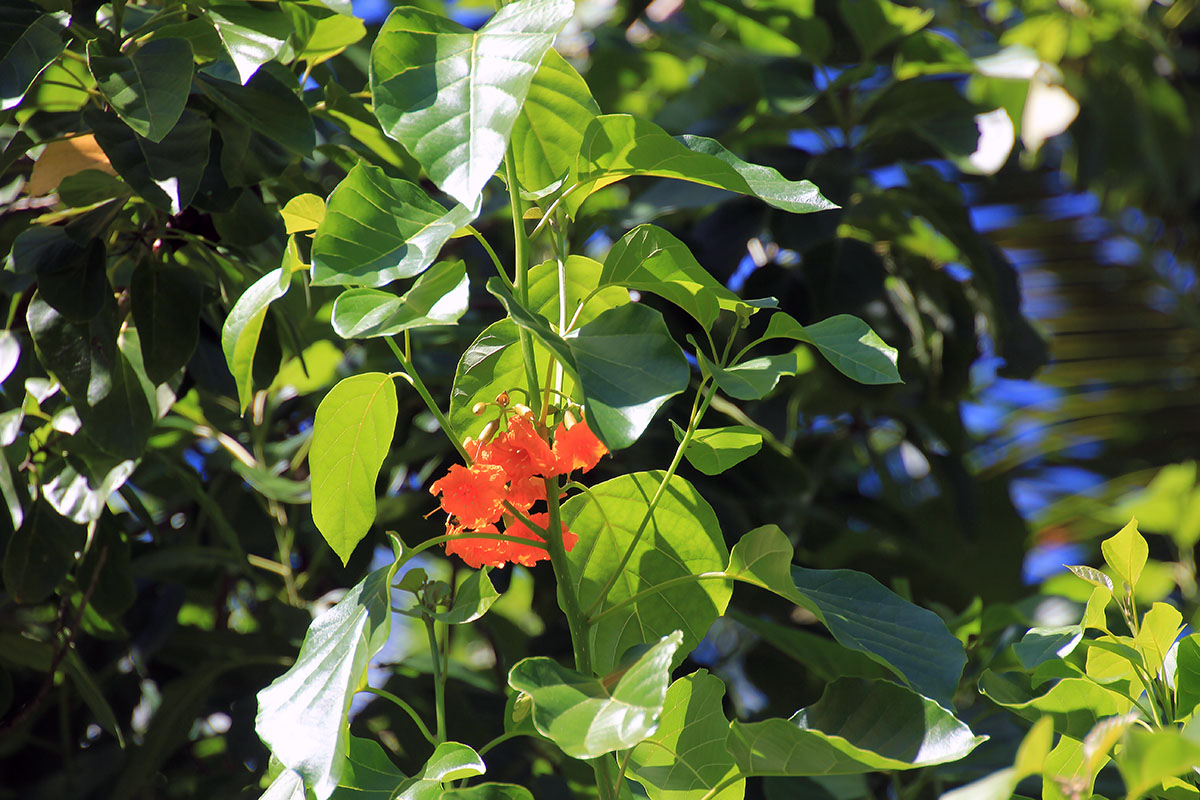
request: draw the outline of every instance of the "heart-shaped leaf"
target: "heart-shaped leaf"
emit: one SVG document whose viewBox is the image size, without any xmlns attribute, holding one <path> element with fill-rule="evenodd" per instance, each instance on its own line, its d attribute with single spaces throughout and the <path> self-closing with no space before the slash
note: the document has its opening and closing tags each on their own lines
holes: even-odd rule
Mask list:
<svg viewBox="0 0 1200 800">
<path fill-rule="evenodd" d="M 654 732 L 658 725 L 668 686 L 672 661 L 682 639 L 682 632 L 677 631 L 664 637 L 648 649 L 627 668 L 604 679 L 587 676 L 563 667 L 551 659 L 543 657 L 527 658 L 515 665 L 509 673 L 509 686 L 532 697 L 533 720 L 538 732 L 555 742 L 565 753 L 576 758 L 594 758 L 609 752 L 630 748 Z"/>
<path fill-rule="evenodd" d="M 396 8 L 384 22 L 371 51 L 370 80 L 375 112 L 385 131 L 412 154 L 437 186 L 464 206 L 475 207 L 484 185 L 502 162 L 514 124 L 526 98 L 539 63 L 575 9 L 571 0 L 519 0 L 505 5 L 477 32 L 442 17 L 413 7 Z"/>
<path fill-rule="evenodd" d="M 253 77 L 260 67 L 280 54 L 293 30 L 291 18 L 287 13 L 276 9 L 241 3 L 224 3 L 211 6 L 206 16 L 214 27 L 236 68 L 242 84 L 246 84 Z"/>
<path fill-rule="evenodd" d="M 762 435 L 757 431 L 746 426 L 727 426 L 727 427 L 696 430 L 684 454 L 691 465 L 705 474 L 710 475 L 720 474 L 757 453 L 762 448 Z M 676 437 L 681 440 L 683 432 L 676 425 Z"/>
</svg>

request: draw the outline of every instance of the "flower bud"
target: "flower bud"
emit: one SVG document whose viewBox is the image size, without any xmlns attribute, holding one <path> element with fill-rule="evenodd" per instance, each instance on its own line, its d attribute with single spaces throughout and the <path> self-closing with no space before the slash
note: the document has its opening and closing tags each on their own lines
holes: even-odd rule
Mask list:
<svg viewBox="0 0 1200 800">
<path fill-rule="evenodd" d="M 513 411 L 518 415 L 524 417 L 528 417 L 532 416 L 533 412 L 527 405 L 520 403 L 513 404 Z"/>
<path fill-rule="evenodd" d="M 510 400 L 507 392 L 501 392 L 496 398 L 495 402 L 502 408 L 504 408 L 508 406 Z"/>
<path fill-rule="evenodd" d="M 564 426 L 568 430 L 578 423 L 578 419 L 570 408 L 565 412 L 564 419 Z"/>
<path fill-rule="evenodd" d="M 479 416 L 486 412 L 487 404 L 481 401 L 476 403 L 472 407 L 472 411 L 474 415 Z"/>
<path fill-rule="evenodd" d="M 498 420 L 492 420 L 483 428 L 478 441 L 479 444 L 485 444 L 489 443 L 496 433 L 498 429 Z"/>
</svg>

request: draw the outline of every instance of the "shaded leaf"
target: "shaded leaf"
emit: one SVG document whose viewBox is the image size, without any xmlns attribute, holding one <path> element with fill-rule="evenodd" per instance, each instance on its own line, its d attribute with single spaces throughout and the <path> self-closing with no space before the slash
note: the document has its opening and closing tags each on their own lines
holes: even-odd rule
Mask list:
<svg viewBox="0 0 1200 800">
<path fill-rule="evenodd" d="M 440 800 L 534 800 L 533 795 L 524 787 L 512 784 L 494 783 L 485 783 L 468 788 L 447 790 L 440 795 Z"/>
<path fill-rule="evenodd" d="M 837 315 L 805 327 L 785 312 L 774 312 L 762 340 L 785 338 L 812 344 L 839 372 L 860 383 L 871 385 L 902 382 L 896 367 L 897 350 L 883 342 L 865 322 L 851 315 Z"/>
<path fill-rule="evenodd" d="M 576 758 L 593 758 L 606 753 L 631 747 L 653 733 L 657 727 L 668 686 L 672 659 L 682 640 L 683 632 L 677 631 L 664 637 L 643 653 L 627 669 L 603 679 L 593 678 L 562 667 L 551 659 L 543 657 L 526 658 L 514 666 L 509 674 L 509 686 L 531 696 L 533 703 L 533 719 L 538 731 L 554 742 L 567 754 Z"/>
<path fill-rule="evenodd" d="M 293 32 L 292 20 L 288 14 L 277 9 L 243 3 L 224 3 L 210 6 L 206 15 L 215 28 L 224 46 L 236 68 L 242 84 L 246 84 L 256 73 L 260 66 L 272 60 L 282 52 L 288 38 Z"/>
<path fill-rule="evenodd" d="M 386 19 L 371 51 L 370 80 L 375 112 L 387 134 L 401 143 L 414 156 L 437 186 L 464 206 L 475 207 L 483 187 L 502 162 L 512 129 L 527 95 L 536 70 L 555 37 L 571 16 L 575 5 L 567 0 L 517 0 L 502 7 L 479 31 L 471 31 L 446 18 L 414 8 L 397 8 Z"/>
<path fill-rule="evenodd" d="M 1132 707 L 1133 702 L 1085 677 L 1063 678 L 1052 685 L 1048 691 L 1035 696 L 1026 675 L 1018 673 L 999 673 L 986 669 L 979 679 L 980 692 L 997 704 L 1010 709 L 1033 722 L 1043 714 L 1053 717 L 1055 730 L 1077 739 L 1082 739 L 1093 726 L 1102 718 L 1124 713 Z"/>
<path fill-rule="evenodd" d="M 702 354 L 698 354 L 717 386 L 730 397 L 743 400 L 761 399 L 774 390 L 782 377 L 795 375 L 811 369 L 812 359 L 801 349 L 786 353 L 752 358 L 728 368 L 722 368 L 708 361 Z"/>
<path fill-rule="evenodd" d="M 365 677 L 368 662 L 386 643 L 390 631 L 389 586 L 394 564 L 372 572 L 339 602 L 314 620 L 306 635 L 295 665 L 258 694 L 258 711 L 255 722 L 255 731 L 279 761 L 302 776 L 309 789 L 320 799 L 331 797 L 345 768 L 351 742 L 346 717 L 352 699 Z"/>
<path fill-rule="evenodd" d="M 1043 717 L 1027 733 L 1019 746 L 1014 765 L 998 771 L 942 795 L 942 800 L 1011 800 L 1018 783 L 1028 776 L 1041 774 L 1046 759 L 1050 752 L 1053 733 L 1052 720 L 1048 717 Z"/>
<path fill-rule="evenodd" d="M 147 258 L 136 266 L 130 279 L 131 311 L 138 331 L 143 363 L 147 376 L 156 384 L 165 382 L 189 361 L 197 345 L 202 298 L 202 289 L 195 275 L 189 269 L 169 264 L 156 264 Z"/>
<path fill-rule="evenodd" d="M 673 630 L 681 631 L 681 653 L 689 652 L 700 642 L 715 619 L 726 609 L 732 590 L 725 581 L 686 581 L 657 589 L 663 584 L 688 575 L 721 571 L 728 555 L 715 513 L 691 484 L 675 475 L 665 488 L 628 561 L 594 615 L 590 633 L 594 666 L 602 672 L 612 669 L 627 649 L 654 641 Z M 665 476 L 662 472 L 637 472 L 606 481 L 563 503 L 563 521 L 581 539 L 568 555 L 581 607 L 586 609 L 593 605 L 642 526 L 651 500 Z M 607 610 L 645 592 L 640 599 L 606 614 Z"/>
<path fill-rule="evenodd" d="M 23 523 L 11 536 L 5 549 L 2 570 L 5 590 L 17 603 L 37 603 L 48 597 L 65 577 L 75 561 L 75 553 L 83 548 L 85 541 L 85 529 L 58 514 L 47 501 L 38 499 L 25 515 Z"/>
<path fill-rule="evenodd" d="M 85 322 L 98 314 L 112 293 L 106 271 L 106 249 L 103 242 L 95 238 L 81 245 L 72 239 L 64 227 L 31 227 L 20 234 L 13 244 L 12 253 L 13 268 L 19 273 L 32 273 L 37 275 L 39 293 L 43 300 L 70 321 Z"/>
<path fill-rule="evenodd" d="M 344 564 L 374 521 L 376 512 L 375 483 L 380 467 L 391 445 L 397 416 L 397 399 L 392 377 L 381 373 L 363 373 L 342 380 L 323 398 L 317 409 L 309 458 L 313 519 L 319 531 Z"/>
<path fill-rule="evenodd" d="M 1193 712 L 1200 703 L 1200 634 L 1193 634 L 1180 641 L 1177 656 L 1176 678 L 1177 682 L 1177 718 L 1183 719 Z"/>
<path fill-rule="evenodd" d="M 406 776 L 397 769 L 381 745 L 373 739 L 365 739 L 351 735 L 349 739 L 349 744 L 345 766 L 338 779 L 338 786 L 331 796 L 331 800 L 391 800 L 397 788 L 406 780 Z"/>
<path fill-rule="evenodd" d="M 246 289 L 230 311 L 222 328 L 222 349 L 227 363 L 236 383 L 240 409 L 243 414 L 252 399 L 254 364 L 259 340 L 270 304 L 284 295 L 290 284 L 281 268 L 276 268 L 263 275 Z"/>
<path fill-rule="evenodd" d="M 418 275 L 433 263 L 442 247 L 455 231 L 471 222 L 478 214 L 461 205 L 447 211 L 415 184 L 405 180 L 389 178 L 381 169 L 364 163 L 355 166 L 330 196 L 324 218 L 316 230 L 312 251 L 314 285 L 360 285 L 377 287 L 398 279 Z"/>
<path fill-rule="evenodd" d="M 239 121 L 301 156 L 309 156 L 316 143 L 313 121 L 307 107 L 292 89 L 294 78 L 281 68 L 277 71 L 268 65 L 260 70 L 244 85 L 218 79 L 202 73 L 199 78 L 202 85 L 209 90 L 205 94 L 223 110 Z"/>
<path fill-rule="evenodd" d="M 107 53 L 98 38 L 87 43 L 88 66 L 96 80 L 98 88 L 121 119 L 136 133 L 152 142 L 159 143 L 179 120 L 187 101 L 193 75 L 193 58 L 191 46 L 185 38 L 153 38 L 127 55 Z"/>
<path fill-rule="evenodd" d="M 492 605 L 500 596 L 495 589 L 488 575 L 488 568 L 473 571 L 456 589 L 452 606 L 446 612 L 435 612 L 432 616 L 438 621 L 448 624 L 461 624 L 471 622 L 483 616 Z"/>
<path fill-rule="evenodd" d="M 880 50 L 895 41 L 921 30 L 933 19 L 934 13 L 932 9 L 923 9 L 899 5 L 888 0 L 838 0 L 839 12 L 859 46 L 863 56 L 869 59 Z"/>
<path fill-rule="evenodd" d="M 901 770 L 955 761 L 969 754 L 983 739 L 939 704 L 904 687 L 885 681 L 870 682 L 846 677 L 828 686 L 820 700 L 787 720 L 772 719 L 754 723 L 732 722 L 727 744 L 742 775 L 816 775 L 849 774 L 891 769 Z"/>
<path fill-rule="evenodd" d="M 65 15 L 55 14 L 38 14 L 36 7 L 31 4 L 25 7 L 14 4 L 5 6 L 0 13 L 0 24 L 22 29 L 20 34 L 0 57 L 0 110 L 7 110 L 19 104 L 29 88 L 40 73 L 54 61 L 65 48 L 66 44 L 61 35 Z"/>
<path fill-rule="evenodd" d="M 944 622 L 935 613 L 909 603 L 866 574 L 848 570 L 815 570 L 792 565 L 793 549 L 785 534 L 772 524 L 749 531 L 732 550 L 727 573 L 730 577 L 766 588 L 811 611 L 843 646 L 863 652 L 904 680 L 917 691 L 949 708 L 966 660 L 961 643 L 947 629 Z"/>
<path fill-rule="evenodd" d="M 332 314 L 332 325 L 337 334 L 345 339 L 390 336 L 412 328 L 455 324 L 467 310 L 469 295 L 469 284 L 463 261 L 440 262 L 419 276 L 411 288 L 401 296 L 375 289 L 363 288 L 346 290 L 335 301 Z"/>
<path fill-rule="evenodd" d="M 1014 652 L 1026 670 L 1031 671 L 1044 662 L 1057 658 L 1064 658 L 1071 653 L 1082 639 L 1084 633 L 1080 625 L 1053 628 L 1034 628 L 1027 631 L 1020 641 L 1013 645 Z"/>
</svg>

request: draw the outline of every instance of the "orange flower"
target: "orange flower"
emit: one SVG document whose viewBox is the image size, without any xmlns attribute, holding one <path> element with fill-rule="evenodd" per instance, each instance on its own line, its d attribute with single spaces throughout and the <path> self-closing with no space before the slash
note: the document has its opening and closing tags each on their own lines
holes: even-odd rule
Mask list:
<svg viewBox="0 0 1200 800">
<path fill-rule="evenodd" d="M 608 451 L 604 444 L 591 432 L 584 420 L 568 428 L 561 423 L 556 430 L 553 448 L 558 464 L 559 473 L 568 473 L 576 469 L 586 472 L 593 468 Z"/>
<path fill-rule="evenodd" d="M 503 511 L 503 503 L 507 495 L 505 485 L 508 477 L 500 466 L 477 463 L 469 468 L 459 465 L 452 465 L 445 476 L 431 485 L 430 492 L 435 495 L 441 494 L 441 505 L 444 510 L 458 518 L 460 524 L 468 528 L 476 528 L 498 521 Z"/>
<path fill-rule="evenodd" d="M 529 419 L 515 414 L 508 420 L 508 430 L 498 436 L 488 450 L 489 463 L 501 465 L 514 484 L 533 476 L 552 477 L 558 474 L 558 463 L 550 446 L 538 433 Z"/>
<path fill-rule="evenodd" d="M 542 547 L 531 544 L 527 545 L 518 542 L 472 537 L 471 532 L 457 526 L 451 526 L 447 533 L 461 536 L 446 543 L 445 552 L 449 554 L 457 555 L 469 566 L 476 568 L 484 566 L 501 567 L 508 563 L 517 563 L 528 567 L 549 558 L 548 552 Z M 505 535 L 539 542 L 543 541 L 540 536 L 518 521 L 508 522 Z M 578 540 L 576 535 L 568 531 L 564 523 L 561 528 L 565 550 L 570 551 Z M 530 519 L 535 525 L 548 526 L 549 514 L 531 514 Z M 494 525 L 478 527 L 474 532 L 498 533 Z"/>
<path fill-rule="evenodd" d="M 546 493 L 544 481 L 540 478 L 530 477 L 519 481 L 513 481 L 510 487 L 507 499 L 515 508 L 523 512 L 527 511 L 536 502 L 540 500 L 546 500 Z"/>
</svg>

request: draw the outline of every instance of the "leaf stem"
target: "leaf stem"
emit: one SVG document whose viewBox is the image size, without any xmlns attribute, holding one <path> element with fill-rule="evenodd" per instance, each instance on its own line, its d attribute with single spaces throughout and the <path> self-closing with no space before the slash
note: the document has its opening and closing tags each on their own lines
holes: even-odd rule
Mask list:
<svg viewBox="0 0 1200 800">
<path fill-rule="evenodd" d="M 510 143 L 504 160 L 513 221 L 514 249 L 514 293 L 518 302 L 527 308 L 528 302 L 528 252 L 529 242 L 524 225 L 524 204 L 520 195 L 515 165 L 516 159 L 514 150 Z M 527 330 L 521 326 L 517 326 L 519 339 L 529 392 L 528 399 L 535 414 L 539 412 L 540 394 L 532 338 Z"/>
<path fill-rule="evenodd" d="M 441 661 L 441 654 L 436 635 L 434 618 L 426 614 L 423 618 L 426 628 L 432 665 L 435 691 L 436 721 L 436 745 L 446 741 L 445 698 L 445 686 Z"/>
<path fill-rule="evenodd" d="M 482 234 L 472 225 L 466 227 L 472 235 L 482 246 L 490 258 L 496 270 L 498 276 L 501 280 L 510 290 L 514 289 L 512 281 L 507 275 L 499 258 L 490 244 Z"/>
<path fill-rule="evenodd" d="M 403 371 L 398 374 L 410 383 L 416 390 L 430 411 L 438 421 L 439 425 L 463 458 L 466 463 L 470 464 L 472 460 L 462 443 L 458 440 L 448 419 L 436 402 L 416 371 L 412 362 L 390 336 L 383 338 L 402 365 Z"/>
<path fill-rule="evenodd" d="M 385 690 L 367 686 L 360 691 L 378 696 L 393 703 L 408 715 L 418 728 L 424 738 L 436 747 L 438 742 L 412 706 L 397 696 Z"/>
<path fill-rule="evenodd" d="M 704 378 L 699 385 L 686 431 L 679 444 L 668 468 L 650 501 L 639 525 L 619 562 L 587 611 L 586 615 L 590 620 L 604 601 L 632 556 L 637 545 L 644 534 L 662 497 L 665 493 L 668 484 L 674 476 L 682 460 L 683 456 L 715 394 L 716 387 L 708 385 L 708 378 Z"/>
<path fill-rule="evenodd" d="M 546 542 L 557 584 L 559 603 L 566 616 L 572 641 L 576 670 L 588 676 L 592 671 L 590 648 L 587 633 L 587 620 L 580 608 L 578 595 L 575 589 L 561 533 L 561 508 L 558 496 L 559 492 L 558 479 L 544 479 L 549 513 L 549 522 Z"/>
</svg>

